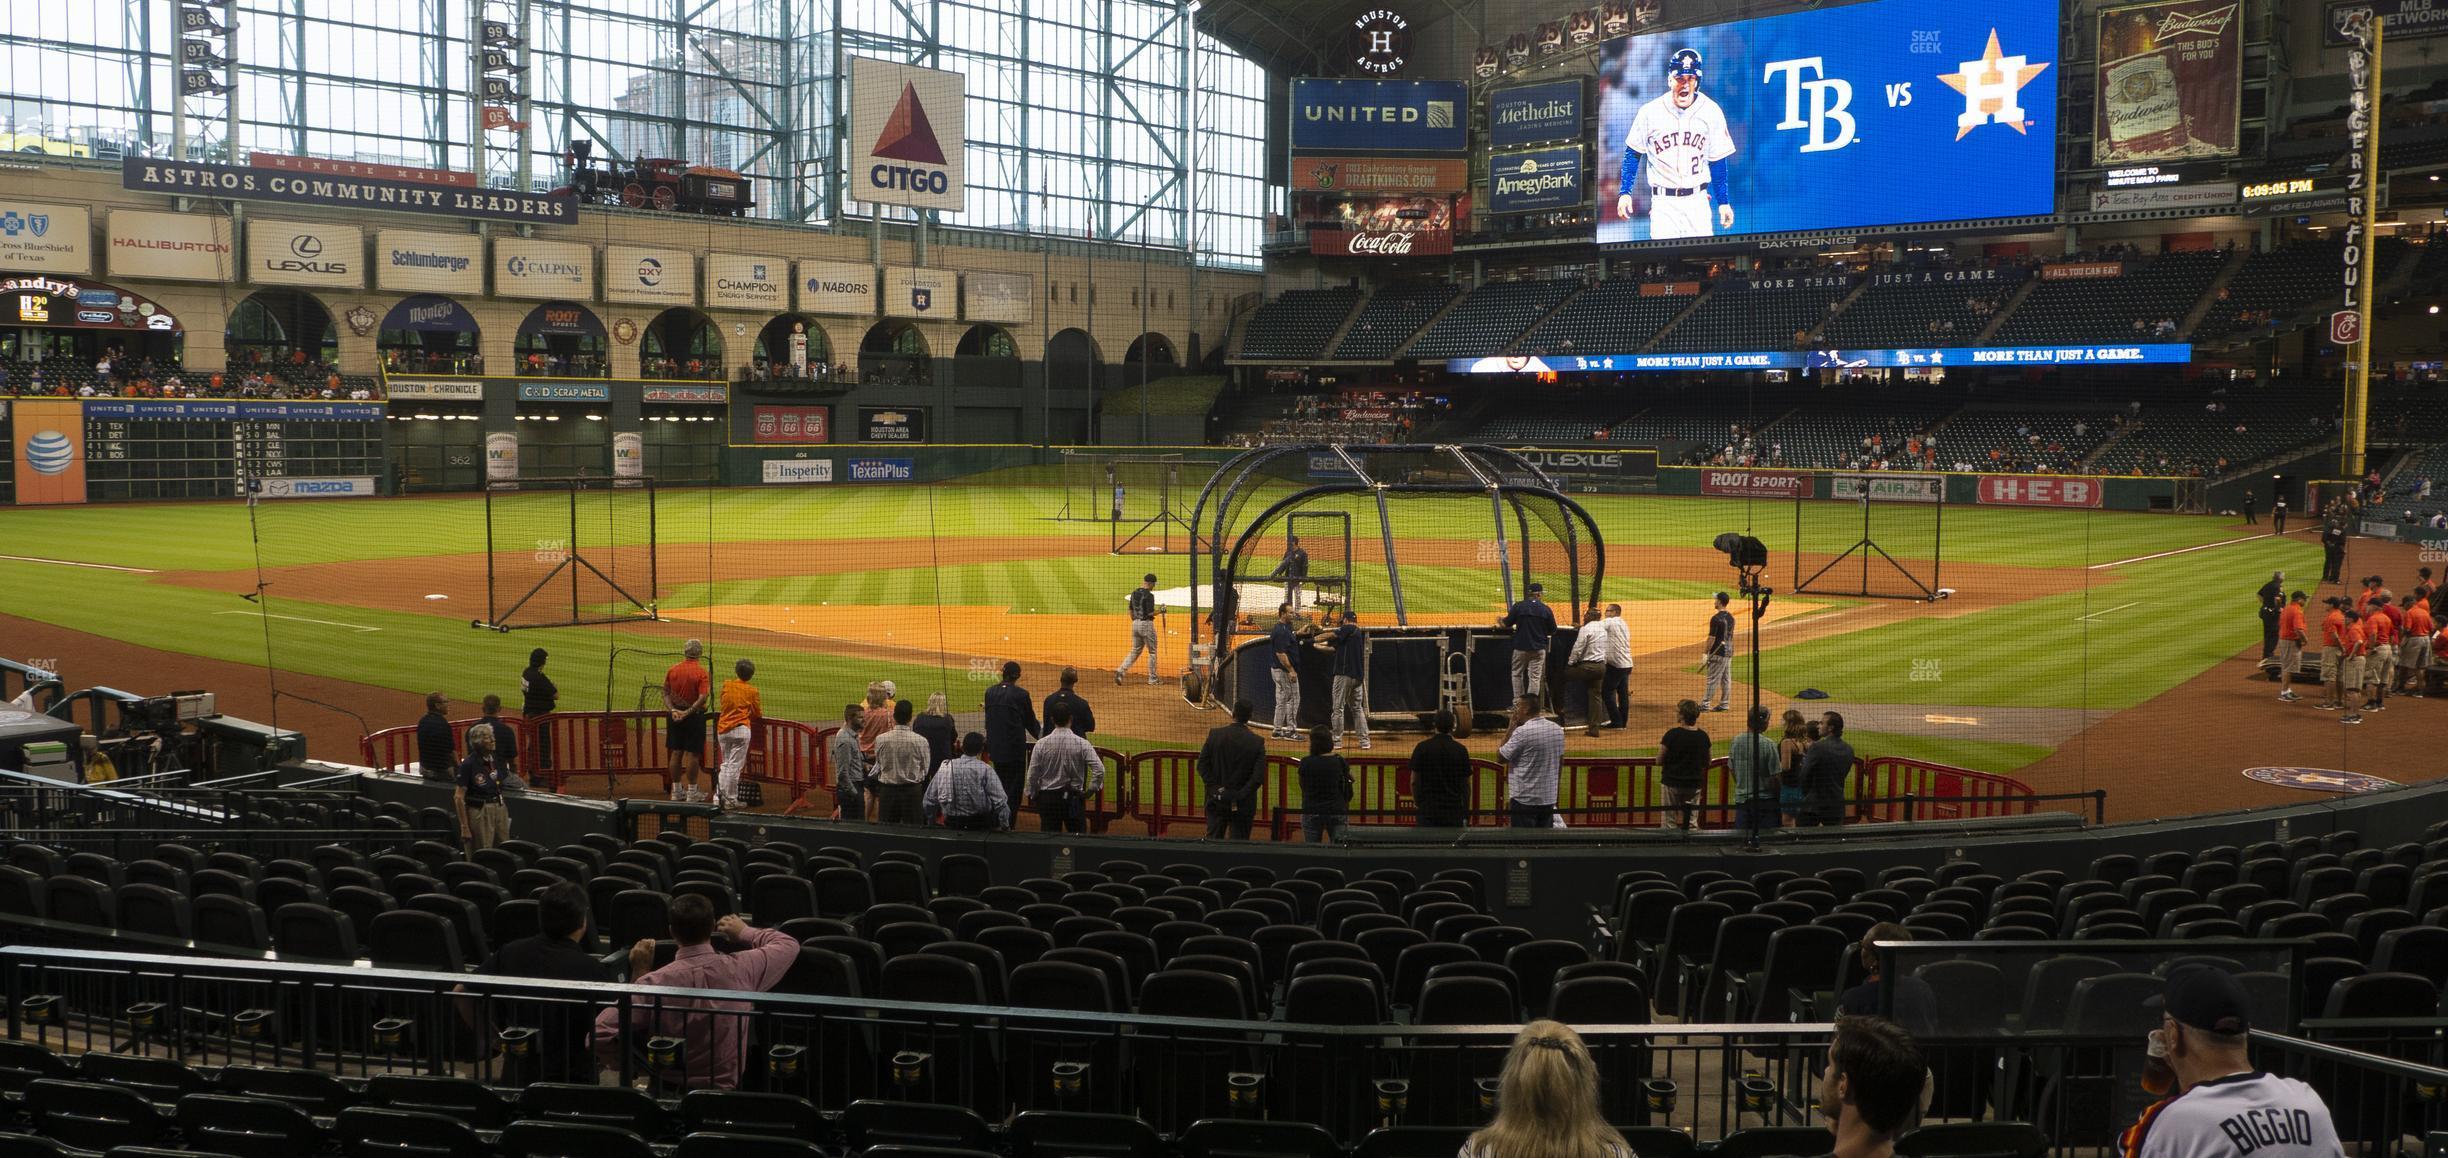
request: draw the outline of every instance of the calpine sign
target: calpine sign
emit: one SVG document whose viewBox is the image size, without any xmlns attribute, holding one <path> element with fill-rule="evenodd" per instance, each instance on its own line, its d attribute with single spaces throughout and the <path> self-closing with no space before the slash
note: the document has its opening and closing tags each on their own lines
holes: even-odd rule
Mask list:
<svg viewBox="0 0 2448 1158">
<path fill-rule="evenodd" d="M 1311 235 L 1311 252 L 1317 255 L 1369 257 L 1396 257 L 1451 254 L 1453 237 L 1448 230 L 1390 231 L 1312 230 Z"/>
<path fill-rule="evenodd" d="M 296 172 L 290 169 L 130 156 L 123 160 L 123 189 L 153 193 L 410 213 L 461 218 L 565 225 L 576 220 L 577 204 L 573 193 L 525 194 L 379 177 Z"/>
</svg>

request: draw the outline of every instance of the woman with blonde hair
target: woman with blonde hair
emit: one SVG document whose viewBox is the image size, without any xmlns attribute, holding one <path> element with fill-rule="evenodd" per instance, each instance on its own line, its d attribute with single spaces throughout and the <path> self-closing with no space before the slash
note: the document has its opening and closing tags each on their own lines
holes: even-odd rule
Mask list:
<svg viewBox="0 0 2448 1158">
<path fill-rule="evenodd" d="M 1500 1073 L 1495 1119 L 1470 1136 L 1458 1158 L 1635 1158 L 1629 1145 L 1602 1116 L 1595 1063 L 1576 1031 L 1551 1019 L 1528 1022 L 1514 1039 Z"/>
<path fill-rule="evenodd" d="M 926 739 L 930 747 L 929 775 L 959 754 L 956 725 L 949 711 L 947 695 L 941 691 L 929 694 L 924 710 L 913 720 L 913 730 Z"/>
</svg>

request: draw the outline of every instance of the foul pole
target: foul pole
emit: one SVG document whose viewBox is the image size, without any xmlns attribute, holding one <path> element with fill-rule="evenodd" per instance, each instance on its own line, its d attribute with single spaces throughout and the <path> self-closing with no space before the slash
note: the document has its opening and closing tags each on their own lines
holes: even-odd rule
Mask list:
<svg viewBox="0 0 2448 1158">
<path fill-rule="evenodd" d="M 2351 220 L 2344 250 L 2345 309 L 2333 319 L 2332 340 L 2347 337 L 2337 322 L 2351 319 L 2353 354 L 2347 370 L 2341 437 L 2341 478 L 2359 483 L 2367 472 L 2368 378 L 2371 366 L 2373 285 L 2380 273 L 2374 268 L 2376 208 L 2380 193 L 2378 104 L 2380 91 L 2383 21 L 2376 12 L 2361 22 L 2358 42 L 2350 51 L 2348 66 L 2351 86 L 2348 207 Z"/>
</svg>

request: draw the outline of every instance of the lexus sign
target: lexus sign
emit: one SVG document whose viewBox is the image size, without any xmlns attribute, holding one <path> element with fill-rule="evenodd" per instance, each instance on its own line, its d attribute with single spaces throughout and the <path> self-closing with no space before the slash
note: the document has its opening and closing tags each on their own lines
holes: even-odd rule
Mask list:
<svg viewBox="0 0 2448 1158">
<path fill-rule="evenodd" d="M 2093 478 L 2041 476 L 2008 476 L 1991 475 L 1980 478 L 1979 502 L 1988 505 L 2001 505 L 2082 508 L 2098 508 L 2103 505 L 2104 489 L 2100 481 Z"/>
<path fill-rule="evenodd" d="M 1368 257 L 1397 257 L 1447 255 L 1452 254 L 1452 233 L 1447 230 L 1393 231 L 1383 232 L 1333 230 L 1312 230 L 1311 235 L 1311 252 L 1316 255 Z"/>
</svg>

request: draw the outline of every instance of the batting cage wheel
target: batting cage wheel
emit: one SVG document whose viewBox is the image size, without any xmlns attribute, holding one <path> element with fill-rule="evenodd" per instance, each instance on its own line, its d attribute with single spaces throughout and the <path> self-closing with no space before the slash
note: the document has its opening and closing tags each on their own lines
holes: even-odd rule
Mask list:
<svg viewBox="0 0 2448 1158">
<path fill-rule="evenodd" d="M 500 631 L 659 619 L 657 596 L 656 486 L 654 478 L 581 476 L 504 480 L 488 484 L 485 492 L 487 615 L 470 627 Z"/>
</svg>

